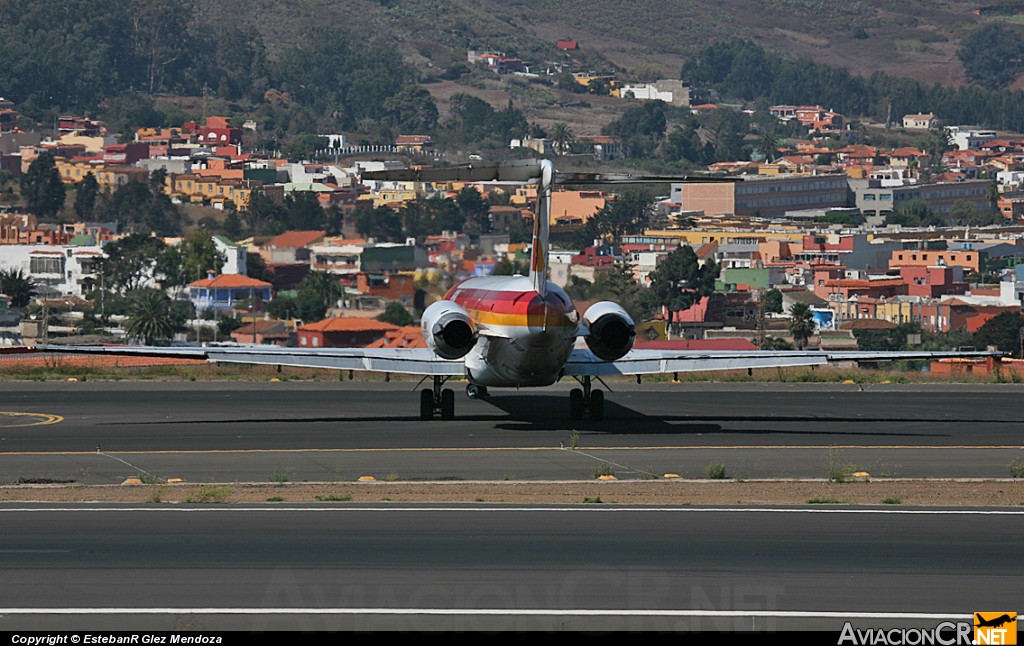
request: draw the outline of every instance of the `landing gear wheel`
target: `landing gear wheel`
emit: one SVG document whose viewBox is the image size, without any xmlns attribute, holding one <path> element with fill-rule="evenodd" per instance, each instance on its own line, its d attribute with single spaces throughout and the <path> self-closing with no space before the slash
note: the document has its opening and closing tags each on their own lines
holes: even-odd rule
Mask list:
<svg viewBox="0 0 1024 646">
<path fill-rule="evenodd" d="M 488 397 L 488 392 L 486 387 L 477 385 L 470 383 L 466 388 L 467 396 L 472 399 L 482 399 Z"/>
<path fill-rule="evenodd" d="M 451 389 L 444 389 L 441 393 L 440 406 L 441 418 L 444 419 L 449 420 L 454 418 L 454 391 Z"/>
<path fill-rule="evenodd" d="M 599 421 L 604 419 L 604 399 L 603 390 L 596 389 L 591 392 L 590 405 L 590 416 L 592 420 Z"/>
<path fill-rule="evenodd" d="M 426 420 L 432 419 L 434 412 L 434 405 L 433 394 L 430 389 L 424 389 L 420 391 L 420 418 Z"/>
<path fill-rule="evenodd" d="M 570 419 L 577 420 L 583 418 L 584 412 L 584 402 L 583 389 L 575 388 L 570 391 Z"/>
</svg>

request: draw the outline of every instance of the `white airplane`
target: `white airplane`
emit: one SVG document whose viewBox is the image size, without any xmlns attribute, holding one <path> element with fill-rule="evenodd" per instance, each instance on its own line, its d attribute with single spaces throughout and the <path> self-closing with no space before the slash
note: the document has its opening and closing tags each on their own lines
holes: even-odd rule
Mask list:
<svg viewBox="0 0 1024 646">
<path fill-rule="evenodd" d="M 488 387 L 547 387 L 564 378 L 574 378 L 581 387 L 570 390 L 569 416 L 576 420 L 587 416 L 598 421 L 604 417 L 604 393 L 591 385 L 605 376 L 667 374 L 689 372 L 821 365 L 836 361 L 883 361 L 990 355 L 985 352 L 692 351 L 633 350 L 637 325 L 619 304 L 608 301 L 595 303 L 580 316 L 566 292 L 546 278 L 551 194 L 554 184 L 606 184 L 684 180 L 688 179 L 608 175 L 557 174 L 550 160 L 519 160 L 507 162 L 445 168 L 364 173 L 363 179 L 406 181 L 486 181 L 512 183 L 537 183 L 538 193 L 529 276 L 473 277 L 454 286 L 441 301 L 431 304 L 422 315 L 421 329 L 428 348 L 410 349 L 233 347 L 45 346 L 39 349 L 50 352 L 127 354 L 203 358 L 211 362 L 256 364 L 409 374 L 432 380 L 432 387 L 420 391 L 420 418 L 454 418 L 454 392 L 443 385 L 452 378 L 468 380 L 467 393 L 472 398 L 487 396 Z"/>
</svg>

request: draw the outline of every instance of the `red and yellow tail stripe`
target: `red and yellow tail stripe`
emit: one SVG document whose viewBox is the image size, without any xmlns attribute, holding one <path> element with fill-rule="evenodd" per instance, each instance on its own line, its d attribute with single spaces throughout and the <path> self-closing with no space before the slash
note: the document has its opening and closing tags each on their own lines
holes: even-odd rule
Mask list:
<svg viewBox="0 0 1024 646">
<path fill-rule="evenodd" d="M 552 293 L 543 297 L 535 291 L 498 291 L 486 289 L 461 289 L 454 301 L 467 310 L 477 324 L 488 326 L 530 327 L 550 327 L 576 325 L 570 316 L 575 310 Z"/>
</svg>

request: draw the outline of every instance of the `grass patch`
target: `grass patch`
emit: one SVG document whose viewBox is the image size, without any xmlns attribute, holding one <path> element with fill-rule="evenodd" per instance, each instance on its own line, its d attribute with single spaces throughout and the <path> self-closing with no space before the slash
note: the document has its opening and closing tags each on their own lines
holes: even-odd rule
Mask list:
<svg viewBox="0 0 1024 646">
<path fill-rule="evenodd" d="M 898 505 L 902 504 L 902 500 L 897 497 L 887 497 L 881 501 L 882 504 L 891 505 Z"/>
<path fill-rule="evenodd" d="M 270 497 L 266 499 L 266 502 L 282 502 L 286 499 L 280 496 L 273 496 L 275 497 Z"/>
<path fill-rule="evenodd" d="M 578 431 L 573 431 L 570 435 L 570 450 L 577 450 L 579 444 L 580 434 Z"/>
<path fill-rule="evenodd" d="M 316 495 L 315 500 L 319 502 L 352 502 L 352 495 Z"/>
<path fill-rule="evenodd" d="M 401 479 L 397 473 L 392 472 L 385 475 L 383 479 L 387 482 L 395 482 Z"/>
<path fill-rule="evenodd" d="M 283 469 L 281 470 L 277 470 L 271 473 L 268 478 L 270 482 L 274 483 L 279 486 L 281 486 L 290 481 L 292 473 L 290 469 Z"/>
<path fill-rule="evenodd" d="M 859 470 L 856 466 L 850 463 L 843 463 L 839 458 L 839 451 L 831 447 L 828 449 L 828 477 L 830 481 L 840 483 L 849 482 L 853 474 Z"/>
<path fill-rule="evenodd" d="M 232 493 L 231 487 L 223 486 L 206 486 L 201 488 L 194 494 L 186 498 L 184 502 L 196 504 L 219 503 L 224 503 Z"/>
<path fill-rule="evenodd" d="M 841 504 L 840 500 L 833 498 L 813 498 L 806 501 L 807 504 Z"/>
<path fill-rule="evenodd" d="M 707 479 L 718 480 L 726 479 L 726 468 L 724 464 L 720 463 L 713 463 L 706 466 L 704 472 Z"/>
<path fill-rule="evenodd" d="M 1019 459 L 1014 459 L 1008 466 L 1008 470 L 1011 477 L 1016 478 L 1024 478 L 1024 462 Z"/>
<path fill-rule="evenodd" d="M 598 497 L 592 498 L 588 497 L 584 497 L 583 502 L 585 504 L 602 504 L 603 502 L 599 496 Z"/>
<path fill-rule="evenodd" d="M 594 478 L 598 478 L 602 476 L 614 476 L 614 471 L 609 463 L 602 463 L 593 469 L 592 473 Z"/>
<path fill-rule="evenodd" d="M 162 487 L 156 487 L 150 494 L 148 498 L 147 497 L 147 502 L 152 503 L 159 503 L 163 502 L 163 494 L 165 493 L 165 489 Z"/>
</svg>

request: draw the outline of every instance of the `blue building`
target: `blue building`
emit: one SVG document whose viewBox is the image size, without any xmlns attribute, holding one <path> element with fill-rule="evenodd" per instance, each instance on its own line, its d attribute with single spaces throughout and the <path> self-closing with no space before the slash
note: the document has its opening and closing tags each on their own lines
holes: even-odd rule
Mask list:
<svg viewBox="0 0 1024 646">
<path fill-rule="evenodd" d="M 272 300 L 272 287 L 270 283 L 235 274 L 224 274 L 216 276 L 211 275 L 207 279 L 196 281 L 188 285 L 189 297 L 197 311 L 214 310 L 227 310 L 236 309 L 239 302 L 245 301 L 251 305 L 255 299 L 259 302 L 266 303 Z"/>
</svg>

